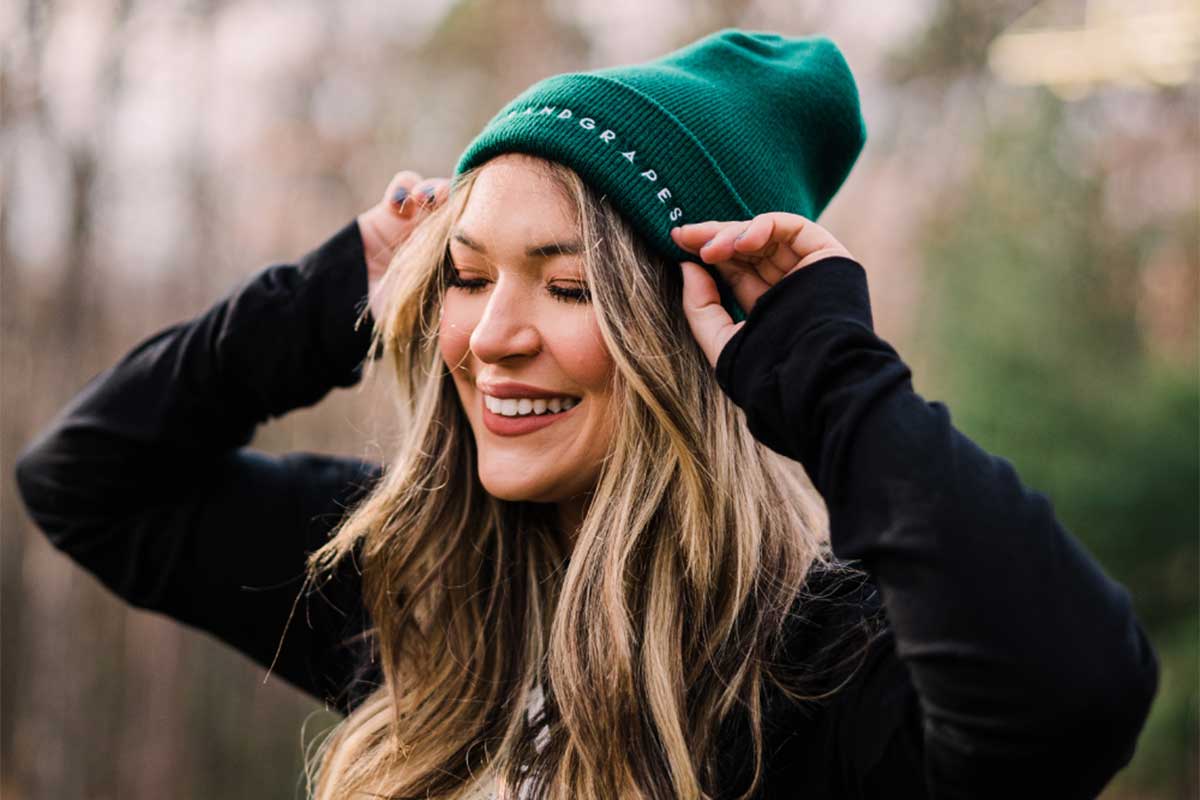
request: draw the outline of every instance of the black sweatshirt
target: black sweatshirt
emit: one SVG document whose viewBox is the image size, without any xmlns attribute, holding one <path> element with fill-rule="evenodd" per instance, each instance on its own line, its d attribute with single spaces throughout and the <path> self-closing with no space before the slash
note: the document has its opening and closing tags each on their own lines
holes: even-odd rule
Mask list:
<svg viewBox="0 0 1200 800">
<path fill-rule="evenodd" d="M 767 703 L 765 797 L 1092 797 L 1129 761 L 1158 683 L 1158 660 L 1131 608 L 1130 597 L 1057 521 L 1047 497 L 1024 486 L 1009 462 L 985 452 L 952 426 L 946 406 L 915 394 L 906 364 L 873 332 L 866 275 L 856 261 L 832 256 L 789 275 L 762 295 L 747 322 L 720 354 L 715 378 L 746 414 L 751 431 L 763 444 L 803 463 L 828 506 L 834 555 L 861 568 L 870 580 L 841 583 L 807 606 L 788 651 L 801 664 L 837 635 L 882 619 L 861 663 L 841 689 L 819 703 Z M 309 694 L 346 712 L 375 685 L 354 637 L 367 623 L 357 575 L 348 565 L 320 593 L 297 601 L 307 554 L 323 543 L 348 506 L 381 476 L 379 464 L 309 452 L 274 456 L 248 448 L 258 425 L 358 382 L 369 345 L 370 326 L 353 327 L 367 295 L 361 235 L 353 222 L 297 263 L 272 265 L 243 282 L 203 314 L 151 336 L 90 382 L 20 455 L 15 476 L 29 513 L 51 542 L 129 603 L 165 614 L 216 636 Z M 746 776 L 748 738 L 731 722 L 722 731 L 722 796 L 733 796 Z"/>
</svg>

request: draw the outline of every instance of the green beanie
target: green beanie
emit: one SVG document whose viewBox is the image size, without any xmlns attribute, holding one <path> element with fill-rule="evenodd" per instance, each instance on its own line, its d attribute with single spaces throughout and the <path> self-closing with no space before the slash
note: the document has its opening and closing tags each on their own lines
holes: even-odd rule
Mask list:
<svg viewBox="0 0 1200 800">
<path fill-rule="evenodd" d="M 455 176 L 504 152 L 522 152 L 566 164 L 611 203 L 670 264 L 698 258 L 676 246 L 668 231 L 674 226 L 709 220 L 743 220 L 768 211 L 787 211 L 816 220 L 841 185 L 863 147 L 866 134 L 854 78 L 837 46 L 823 36 L 791 38 L 771 33 L 723 29 L 652 61 L 582 73 L 559 74 L 537 82 L 505 106 L 467 147 L 455 168 Z M 716 276 L 723 304 L 737 322 L 745 317 L 725 283 Z"/>
</svg>

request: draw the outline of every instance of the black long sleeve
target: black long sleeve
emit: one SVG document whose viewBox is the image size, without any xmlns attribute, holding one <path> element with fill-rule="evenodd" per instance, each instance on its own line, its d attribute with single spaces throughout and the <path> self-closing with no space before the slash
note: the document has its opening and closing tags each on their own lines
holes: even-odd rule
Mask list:
<svg viewBox="0 0 1200 800">
<path fill-rule="evenodd" d="M 881 699 L 903 682 L 882 653 L 859 684 L 841 722 L 840 768 L 881 789 L 912 785 L 915 758 L 932 797 L 1093 797 L 1130 758 L 1157 687 L 1158 660 L 1132 610 L 1129 597 L 1058 522 L 1047 497 L 1024 486 L 1008 461 L 988 454 L 952 426 L 946 406 L 922 399 L 912 388 L 910 371 L 891 346 L 874 334 L 865 270 L 851 259 L 832 257 L 793 272 L 762 295 L 746 323 L 721 352 L 715 369 L 721 386 L 744 411 L 751 431 L 765 445 L 803 463 L 828 506 L 834 555 L 859 562 L 878 586 L 894 636 L 894 653 L 908 669 L 920 708 L 891 707 Z M 883 748 L 855 745 L 869 729 Z M 895 729 L 880 732 L 883 719 Z"/>
<path fill-rule="evenodd" d="M 31 516 L 49 540 L 131 605 L 163 613 L 214 635 L 307 692 L 345 709 L 344 697 L 357 657 L 351 639 L 364 626 L 357 573 L 349 566 L 320 591 L 300 596 L 306 556 L 322 544 L 347 507 L 378 477 L 379 467 L 358 460 L 308 453 L 273 456 L 246 447 L 260 423 L 321 400 L 331 389 L 358 382 L 370 340 L 370 324 L 354 325 L 368 293 L 362 241 L 354 222 L 295 264 L 277 264 L 259 271 L 198 317 L 169 327 L 143 341 L 111 368 L 94 377 L 17 459 L 17 486 Z"/>
</svg>

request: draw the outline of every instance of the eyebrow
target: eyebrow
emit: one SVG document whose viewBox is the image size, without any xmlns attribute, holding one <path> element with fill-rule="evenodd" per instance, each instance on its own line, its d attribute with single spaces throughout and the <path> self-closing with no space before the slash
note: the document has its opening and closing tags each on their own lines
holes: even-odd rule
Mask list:
<svg viewBox="0 0 1200 800">
<path fill-rule="evenodd" d="M 542 259 L 560 255 L 579 255 L 582 251 L 582 244 L 576 240 L 566 242 L 554 242 L 531 246 L 526 249 L 526 257 L 531 258 L 537 258 Z M 452 239 L 482 254 L 487 254 L 486 247 L 472 238 L 461 229 L 455 229 L 452 234 Z"/>
</svg>

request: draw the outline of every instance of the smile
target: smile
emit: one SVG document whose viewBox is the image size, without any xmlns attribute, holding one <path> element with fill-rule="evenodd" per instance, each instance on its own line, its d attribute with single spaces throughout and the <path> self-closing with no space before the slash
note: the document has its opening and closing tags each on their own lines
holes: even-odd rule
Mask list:
<svg viewBox="0 0 1200 800">
<path fill-rule="evenodd" d="M 521 398 L 521 400 L 497 398 L 481 393 L 481 406 L 484 425 L 492 433 L 503 436 L 516 436 L 542 429 L 572 415 L 581 401 L 573 398 L 553 398 L 549 400 Z"/>
</svg>

